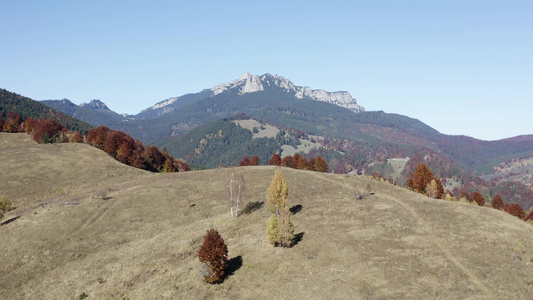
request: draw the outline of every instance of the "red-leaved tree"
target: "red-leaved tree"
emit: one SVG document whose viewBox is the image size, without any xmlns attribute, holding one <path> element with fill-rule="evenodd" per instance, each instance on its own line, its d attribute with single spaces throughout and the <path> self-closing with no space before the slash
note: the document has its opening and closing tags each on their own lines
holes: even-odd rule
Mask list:
<svg viewBox="0 0 533 300">
<path fill-rule="evenodd" d="M 503 209 L 504 205 L 504 203 L 500 195 L 498 194 L 497 194 L 493 197 L 492 202 L 492 207 L 499 210 Z"/>
<path fill-rule="evenodd" d="M 209 229 L 204 237 L 204 241 L 198 253 L 199 260 L 204 263 L 209 269 L 211 271 L 204 275 L 204 280 L 209 283 L 220 283 L 223 279 L 228 263 L 228 251 L 227 246 L 222 238 L 216 229 Z"/>
<path fill-rule="evenodd" d="M 34 120 L 32 132 L 31 134 L 33 139 L 39 143 L 48 143 L 53 142 L 57 138 L 59 134 L 67 131 L 67 129 L 60 123 L 56 121 L 49 119 L 37 119 L 39 120 Z"/>
<path fill-rule="evenodd" d="M 483 206 L 485 202 L 485 198 L 478 192 L 474 192 L 471 196 L 472 200 L 476 202 L 479 206 Z"/>
<path fill-rule="evenodd" d="M 524 219 L 525 217 L 525 213 L 521 206 L 519 204 L 512 202 L 504 205 L 504 211 L 512 215 L 521 219 Z"/>
<path fill-rule="evenodd" d="M 256 155 L 254 155 L 250 160 L 250 161 L 249 165 L 251 166 L 255 166 L 260 164 L 260 160 L 258 156 Z"/>
<path fill-rule="evenodd" d="M 243 157 L 239 165 L 242 166 L 249 166 L 250 164 L 250 160 L 249 155 L 248 157 L 247 155 Z"/>
<path fill-rule="evenodd" d="M 269 162 L 269 165 L 280 166 L 281 166 L 281 158 L 279 154 L 275 153 L 274 153 L 271 158 Z"/>
<path fill-rule="evenodd" d="M 412 176 L 407 180 L 407 186 L 414 191 L 419 193 L 426 194 L 426 189 L 428 185 L 434 177 L 432 172 L 426 164 L 421 163 L 417 165 L 416 164 L 414 172 L 410 175 Z"/>
</svg>

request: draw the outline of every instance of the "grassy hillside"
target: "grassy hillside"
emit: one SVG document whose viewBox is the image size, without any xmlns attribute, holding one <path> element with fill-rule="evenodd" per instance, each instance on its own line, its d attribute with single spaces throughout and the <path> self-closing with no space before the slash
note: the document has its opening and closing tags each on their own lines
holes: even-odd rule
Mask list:
<svg viewBox="0 0 533 300">
<path fill-rule="evenodd" d="M 533 294 L 533 226 L 500 211 L 488 208 L 430 199 L 395 186 L 350 176 L 281 169 L 289 188 L 288 207 L 301 205 L 301 210 L 293 216 L 296 231 L 302 238 L 292 249 L 274 248 L 267 243 L 266 230 L 269 213 L 266 206 L 233 220 L 222 202 L 221 195 L 227 170 L 223 169 L 166 174 L 153 174 L 122 165 L 97 149 L 81 144 L 40 145 L 30 141 L 27 135 L 0 133 L 0 193 L 7 195 L 18 208 L 6 214 L 4 222 L 22 213 L 21 217 L 0 227 L 2 262 L 0 266 L 0 294 L 7 299 L 75 299 L 84 292 L 91 299 L 328 299 L 528 299 Z M 196 256 L 206 230 L 212 227 L 217 228 L 228 245 L 232 273 L 221 285 L 207 285 L 199 277 L 200 264 Z M 275 167 L 245 167 L 236 169 L 244 174 L 248 190 L 247 202 L 266 201 L 266 192 Z M 368 182 L 376 194 L 362 200 L 354 200 L 354 187 L 363 190 Z"/>
</svg>

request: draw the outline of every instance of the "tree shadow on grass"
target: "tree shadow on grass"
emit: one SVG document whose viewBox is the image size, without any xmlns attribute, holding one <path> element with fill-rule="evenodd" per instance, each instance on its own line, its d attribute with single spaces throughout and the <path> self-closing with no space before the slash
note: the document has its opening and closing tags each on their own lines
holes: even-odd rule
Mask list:
<svg viewBox="0 0 533 300">
<path fill-rule="evenodd" d="M 296 246 L 299 242 L 301 242 L 305 233 L 306 232 L 301 232 L 296 234 L 295 234 L 294 238 L 291 244 L 291 248 L 292 247 Z"/>
<path fill-rule="evenodd" d="M 21 217 L 22 216 L 18 216 L 14 217 L 0 223 L 0 227 L 2 225 L 10 224 L 9 223 L 13 222 Z"/>
<path fill-rule="evenodd" d="M 301 211 L 302 207 L 302 205 L 298 204 L 299 205 L 295 205 L 289 209 L 292 214 L 294 215 L 299 212 Z"/>
<path fill-rule="evenodd" d="M 233 275 L 234 275 L 235 272 L 239 270 L 242 266 L 243 263 L 242 256 L 237 256 L 228 260 L 228 265 L 225 272 L 224 276 L 224 280 L 228 279 L 226 278 Z"/>
<path fill-rule="evenodd" d="M 247 203 L 245 207 L 242 211 L 241 214 L 249 214 L 263 207 L 264 203 L 264 201 L 258 201 L 254 202 L 251 202 Z"/>
</svg>

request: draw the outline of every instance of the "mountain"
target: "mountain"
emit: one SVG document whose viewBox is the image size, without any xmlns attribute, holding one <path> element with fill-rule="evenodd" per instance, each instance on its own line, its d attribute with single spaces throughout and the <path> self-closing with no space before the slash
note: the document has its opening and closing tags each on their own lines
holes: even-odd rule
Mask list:
<svg viewBox="0 0 533 300">
<path fill-rule="evenodd" d="M 60 100 L 44 100 L 40 102 L 52 108 L 63 112 L 73 117 L 93 125 L 95 126 L 104 125 L 118 130 L 122 123 L 128 119 L 124 116 L 119 114 L 109 109 L 106 104 L 99 100 L 93 100 L 88 103 L 84 103 L 77 105 L 67 99 Z"/>
<path fill-rule="evenodd" d="M 59 109 L 52 109 L 43 103 L 0 88 L 0 112 L 5 119 L 7 112 L 12 111 L 19 113 L 23 119 L 30 117 L 34 119 L 50 119 L 58 121 L 71 131 L 79 131 L 82 133 L 86 133 L 92 126 L 73 117 L 72 117 L 70 113 Z"/>
<path fill-rule="evenodd" d="M 88 103 L 84 103 L 80 104 L 80 108 L 81 107 L 94 110 L 99 110 L 110 111 L 106 104 L 101 101 L 97 99 L 93 99 Z"/>
<path fill-rule="evenodd" d="M 483 141 L 463 136 L 450 136 L 442 134 L 418 120 L 405 116 L 378 111 L 366 112 L 348 92 L 328 92 L 294 85 L 289 79 L 276 75 L 266 74 L 259 76 L 245 73 L 239 79 L 198 92 L 164 100 L 134 116 L 125 117 L 102 108 L 102 104 L 94 105 L 99 109 L 73 108 L 65 105 L 60 101 L 46 103 L 88 122 L 95 125 L 105 125 L 118 130 L 126 132 L 146 143 L 159 143 L 164 139 L 167 148 L 178 149 L 172 145 L 172 140 L 185 134 L 196 127 L 236 115 L 245 114 L 249 117 L 282 129 L 290 129 L 302 131 L 306 134 L 326 137 L 334 142 L 329 149 L 337 149 L 347 155 L 343 158 L 329 156 L 337 161 L 342 159 L 351 161 L 349 168 L 361 169 L 364 164 L 381 163 L 385 162 L 384 157 L 412 157 L 413 153 L 424 151 L 430 151 L 446 157 L 451 160 L 461 169 L 476 175 L 491 175 L 498 164 L 508 159 L 533 156 L 533 138 L 529 137 L 514 138 L 498 141 Z M 372 148 L 372 157 L 360 152 L 361 147 Z"/>
<path fill-rule="evenodd" d="M 244 73 L 240 78 L 228 83 L 218 85 L 210 89 L 207 89 L 195 94 L 190 94 L 179 97 L 175 97 L 162 101 L 151 107 L 144 110 L 135 117 L 141 117 L 160 116 L 204 98 L 212 97 L 223 93 L 241 95 L 268 90 L 277 89 L 289 95 L 298 99 L 310 99 L 334 104 L 351 110 L 355 112 L 361 112 L 365 109 L 358 105 L 356 100 L 347 92 L 329 92 L 322 90 L 314 90 L 309 87 L 296 86 L 289 80 L 281 76 L 268 74 L 268 73 L 261 76 Z"/>
<path fill-rule="evenodd" d="M 237 174 L 243 173 L 247 189 L 244 201 L 251 204 L 249 210 L 234 220 L 222 199 L 228 170 L 218 169 L 191 172 L 154 174 L 120 164 L 102 151 L 88 145 L 75 143 L 43 145 L 34 142 L 25 134 L 0 133 L 0 192 L 11 200 L 17 209 L 7 212 L 0 226 L 2 262 L 0 269 L 0 293 L 4 299 L 80 299 L 88 295 L 88 299 L 289 299 L 530 299 L 533 282 L 533 226 L 499 210 L 460 203 L 432 199 L 397 186 L 356 176 L 338 175 L 279 168 L 287 183 L 288 192 L 287 207 L 292 209 L 292 221 L 297 239 L 293 248 L 273 248 L 268 241 L 266 230 L 270 213 L 265 195 L 276 168 L 263 166 L 235 168 Z M 208 285 L 199 277 L 202 267 L 197 254 L 206 231 L 214 226 L 227 244 L 229 264 L 228 275 L 222 284 Z M 354 189 L 364 190 L 368 184 L 373 194 L 359 201 L 354 196 Z"/>
</svg>

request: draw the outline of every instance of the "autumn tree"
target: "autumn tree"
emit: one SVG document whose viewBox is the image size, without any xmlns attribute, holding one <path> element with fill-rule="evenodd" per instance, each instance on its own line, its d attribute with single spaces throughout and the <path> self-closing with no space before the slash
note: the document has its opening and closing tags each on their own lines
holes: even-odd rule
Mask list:
<svg viewBox="0 0 533 300">
<path fill-rule="evenodd" d="M 278 170 L 276 170 L 269 187 L 267 191 L 270 208 L 271 212 L 275 212 L 277 218 L 279 215 L 281 210 L 285 208 L 288 194 L 288 190 L 286 182 L 282 176 L 281 172 Z"/>
<path fill-rule="evenodd" d="M 67 130 L 62 124 L 56 121 L 49 119 L 38 119 L 33 122 L 33 126 L 31 135 L 34 140 L 40 143 L 50 143 L 57 139 L 60 134 L 66 132 Z"/>
<path fill-rule="evenodd" d="M 298 166 L 302 158 L 302 157 L 299 153 L 295 153 L 297 154 L 294 154 L 291 160 L 291 164 L 290 167 L 294 169 L 298 169 Z"/>
<path fill-rule="evenodd" d="M 205 264 L 209 268 L 210 272 L 204 275 L 204 280 L 209 283 L 218 283 L 222 282 L 225 271 L 228 265 L 228 251 L 227 246 L 217 230 L 215 229 L 209 229 L 204 237 L 204 241 L 198 253 L 199 260 Z"/>
<path fill-rule="evenodd" d="M 292 158 L 293 160 L 292 156 L 288 155 L 288 156 L 283 157 L 281 161 L 281 166 L 286 167 L 292 167 Z"/>
<path fill-rule="evenodd" d="M 250 161 L 249 165 L 252 166 L 256 166 L 260 164 L 260 160 L 258 156 L 256 155 L 254 155 L 250 160 Z"/>
<path fill-rule="evenodd" d="M 326 161 L 320 156 L 319 156 L 314 159 L 313 168 L 313 170 L 317 172 L 328 172 L 328 165 Z"/>
<path fill-rule="evenodd" d="M 521 206 L 519 204 L 512 202 L 504 205 L 504 211 L 512 215 L 521 219 L 524 219 L 525 215 L 525 213 Z"/>
<path fill-rule="evenodd" d="M 474 192 L 471 196 L 472 200 L 476 202 L 479 206 L 484 206 L 485 200 L 485 198 L 478 192 Z"/>
<path fill-rule="evenodd" d="M 151 145 L 146 147 L 144 152 L 143 155 L 144 160 L 149 169 L 153 171 L 160 171 L 163 169 L 166 158 L 159 150 L 155 145 Z"/>
<path fill-rule="evenodd" d="M 282 162 L 280 155 L 276 153 L 274 153 L 271 158 L 269 162 L 269 165 L 280 166 L 281 166 L 281 160 Z"/>
<path fill-rule="evenodd" d="M 84 142 L 83 141 L 83 137 L 79 131 L 75 131 L 77 132 L 74 132 L 72 138 L 73 142 L 78 143 Z"/>
<path fill-rule="evenodd" d="M 233 169 L 228 170 L 227 178 L 225 188 L 225 200 L 228 205 L 230 209 L 230 213 L 232 218 L 238 217 L 240 207 L 244 207 L 244 198 L 246 189 L 244 177 L 243 172 L 237 175 Z"/>
<path fill-rule="evenodd" d="M 280 247 L 290 247 L 294 239 L 294 226 L 292 222 L 291 217 L 292 213 L 290 212 L 288 208 L 283 208 L 280 212 L 277 218 L 278 230 L 278 237 L 277 242 Z"/>
<path fill-rule="evenodd" d="M 308 161 L 302 156 L 300 155 L 296 156 L 295 154 L 296 164 L 296 168 L 300 170 L 309 170 L 310 168 Z"/>
<path fill-rule="evenodd" d="M 429 168 L 426 164 L 421 163 L 415 166 L 415 170 L 411 175 L 411 176 L 407 181 L 407 186 L 417 193 L 427 194 L 427 187 L 431 182 L 434 178 L 433 174 Z"/>
<path fill-rule="evenodd" d="M 5 123 L 4 121 L 3 130 L 4 132 L 8 132 L 12 133 L 19 132 L 21 131 L 21 127 L 22 119 L 19 113 L 12 111 L 11 111 L 7 113 Z"/>
<path fill-rule="evenodd" d="M 498 194 L 496 194 L 492 199 L 492 207 L 499 210 L 503 209 L 504 205 L 504 203 L 500 195 Z"/>
<path fill-rule="evenodd" d="M 89 130 L 86 136 L 86 142 L 91 145 L 102 150 L 104 150 L 107 137 L 107 136 L 111 130 L 108 127 L 104 126 L 99 126 L 90 130 Z"/>
<path fill-rule="evenodd" d="M 269 221 L 267 229 L 267 234 L 269 241 L 273 246 L 277 246 L 278 240 L 279 231 L 278 228 L 278 224 L 277 219 L 275 215 L 271 215 L 269 219 Z"/>
<path fill-rule="evenodd" d="M 240 164 L 238 165 L 243 166 L 249 166 L 250 164 L 250 160 L 249 156 L 245 155 L 247 156 L 244 156 L 240 162 Z"/>
</svg>

